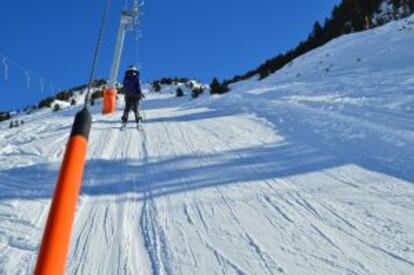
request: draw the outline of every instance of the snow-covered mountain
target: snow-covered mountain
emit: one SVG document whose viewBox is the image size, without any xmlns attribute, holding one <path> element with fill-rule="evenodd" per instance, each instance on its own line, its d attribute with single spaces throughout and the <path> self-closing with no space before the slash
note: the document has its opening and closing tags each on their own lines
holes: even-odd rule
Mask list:
<svg viewBox="0 0 414 275">
<path fill-rule="evenodd" d="M 131 127 L 122 133 L 119 129 L 123 104 L 120 98 L 117 113 L 112 116 L 101 116 L 99 103 L 92 107 L 94 116 L 82 193 L 78 205 L 67 269 L 68 274 L 374 274 L 412 274 L 414 270 L 414 97 L 414 16 L 370 31 L 343 36 L 297 59 L 291 64 L 262 81 L 252 79 L 234 84 L 229 94 L 210 96 L 205 93 L 195 101 L 188 96 L 179 99 L 172 93 L 148 93 L 142 107 L 144 132 L 140 132 Z M 77 105 L 58 112 L 43 110 L 24 116 L 25 124 L 9 130 L 7 123 L 0 123 L 0 274 L 30 274 L 33 268 L 58 171 Z"/>
</svg>

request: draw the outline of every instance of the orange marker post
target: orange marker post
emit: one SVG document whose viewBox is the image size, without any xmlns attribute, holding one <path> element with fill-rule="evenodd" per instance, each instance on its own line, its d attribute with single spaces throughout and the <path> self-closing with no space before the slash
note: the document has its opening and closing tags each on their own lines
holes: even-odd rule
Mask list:
<svg viewBox="0 0 414 275">
<path fill-rule="evenodd" d="M 74 217 L 82 180 L 87 150 L 89 134 L 91 126 L 91 115 L 87 109 L 83 109 L 76 116 L 61 168 L 43 237 L 34 273 L 36 275 L 64 275 Z"/>
<path fill-rule="evenodd" d="M 103 99 L 103 108 L 102 113 L 105 114 L 110 114 L 115 112 L 116 110 L 116 96 L 117 94 L 116 89 L 112 88 L 107 88 L 104 90 Z"/>
</svg>

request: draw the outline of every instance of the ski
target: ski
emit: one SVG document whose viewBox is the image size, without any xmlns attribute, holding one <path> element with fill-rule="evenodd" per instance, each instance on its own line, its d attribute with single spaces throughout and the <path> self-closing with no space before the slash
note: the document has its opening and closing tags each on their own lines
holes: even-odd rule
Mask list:
<svg viewBox="0 0 414 275">
<path fill-rule="evenodd" d="M 141 116 L 139 116 L 136 120 L 136 129 L 141 132 L 143 131 L 143 129 L 142 125 L 141 125 L 143 121 Z"/>
<path fill-rule="evenodd" d="M 124 131 L 127 127 L 127 124 L 125 123 L 121 125 L 120 130 L 120 131 Z"/>
<path fill-rule="evenodd" d="M 144 127 L 143 129 L 142 125 L 138 124 L 137 123 L 136 128 L 137 130 L 141 132 L 144 131 Z"/>
<path fill-rule="evenodd" d="M 142 125 L 137 124 L 134 128 L 141 132 L 145 130 L 144 129 Z M 120 131 L 124 131 L 129 128 L 127 126 L 126 124 L 124 126 L 123 124 L 120 128 L 119 127 Z"/>
</svg>

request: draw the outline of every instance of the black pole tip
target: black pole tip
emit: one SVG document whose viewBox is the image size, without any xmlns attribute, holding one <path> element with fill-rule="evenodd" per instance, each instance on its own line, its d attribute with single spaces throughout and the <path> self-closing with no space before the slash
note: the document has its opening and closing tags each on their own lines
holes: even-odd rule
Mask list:
<svg viewBox="0 0 414 275">
<path fill-rule="evenodd" d="M 90 138 L 89 137 L 92 121 L 92 117 L 90 113 L 87 108 L 84 108 L 76 114 L 73 126 L 72 128 L 71 137 L 79 135 L 84 137 L 86 139 Z"/>
</svg>

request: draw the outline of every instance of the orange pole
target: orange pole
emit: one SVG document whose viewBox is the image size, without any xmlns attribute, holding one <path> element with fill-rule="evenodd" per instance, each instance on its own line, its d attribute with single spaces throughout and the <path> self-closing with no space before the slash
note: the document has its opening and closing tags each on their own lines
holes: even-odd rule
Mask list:
<svg viewBox="0 0 414 275">
<path fill-rule="evenodd" d="M 111 114 L 115 112 L 116 110 L 116 98 L 117 92 L 115 88 L 106 88 L 103 93 L 103 107 L 102 114 Z"/>
<path fill-rule="evenodd" d="M 58 179 L 41 245 L 34 273 L 36 275 L 64 275 L 69 246 L 72 227 L 75 215 L 77 201 L 80 190 L 87 151 L 89 133 L 91 125 L 91 117 L 88 111 L 84 109 L 76 115 L 75 121 L 72 130 L 71 136 L 68 143 Z"/>
</svg>

